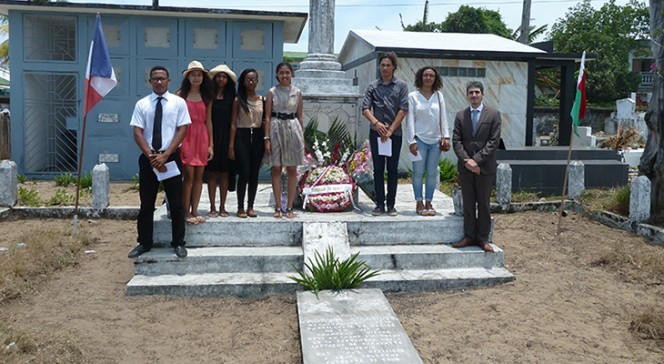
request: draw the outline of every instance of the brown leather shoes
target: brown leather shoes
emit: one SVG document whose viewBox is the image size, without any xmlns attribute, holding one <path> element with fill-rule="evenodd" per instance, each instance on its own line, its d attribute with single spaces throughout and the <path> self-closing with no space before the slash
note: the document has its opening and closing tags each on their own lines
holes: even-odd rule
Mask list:
<svg viewBox="0 0 664 364">
<path fill-rule="evenodd" d="M 488 241 L 479 241 L 478 244 L 485 252 L 489 253 L 493 253 L 494 251 L 494 250 Z"/>
<path fill-rule="evenodd" d="M 476 245 L 473 239 L 470 238 L 466 236 L 463 239 L 453 244 L 452 245 L 453 248 L 459 248 Z"/>
</svg>

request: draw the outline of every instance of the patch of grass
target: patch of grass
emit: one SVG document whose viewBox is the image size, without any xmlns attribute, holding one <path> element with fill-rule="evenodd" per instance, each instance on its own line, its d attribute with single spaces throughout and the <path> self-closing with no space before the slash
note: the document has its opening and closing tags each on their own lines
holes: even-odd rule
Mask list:
<svg viewBox="0 0 664 364">
<path fill-rule="evenodd" d="M 39 196 L 39 192 L 37 190 L 29 189 L 19 186 L 18 189 L 18 202 L 20 205 L 27 206 L 35 207 L 40 205 L 41 201 Z"/>
<path fill-rule="evenodd" d="M 599 256 L 593 263 L 593 265 L 604 266 L 609 266 L 613 268 L 621 268 L 628 269 L 630 273 L 641 277 L 645 280 L 653 279 L 660 281 L 664 275 L 664 250 L 659 249 L 651 250 L 636 250 L 628 245 L 622 244 L 614 244 L 611 250 Z"/>
<path fill-rule="evenodd" d="M 91 189 L 92 187 L 92 174 L 89 172 L 88 172 L 81 176 L 80 183 L 80 188 L 81 190 L 86 189 Z"/>
<path fill-rule="evenodd" d="M 63 187 L 67 187 L 72 184 L 76 184 L 76 176 L 75 176 L 70 173 L 65 173 L 54 177 L 54 181 L 57 187 L 58 186 Z"/>
<path fill-rule="evenodd" d="M 539 195 L 535 192 L 527 191 L 522 191 L 513 192 L 512 195 L 512 202 L 514 203 L 535 202 L 540 200 L 540 199 Z M 560 199 L 560 197 L 557 198 Z"/>
<path fill-rule="evenodd" d="M 628 184 L 618 190 L 615 196 L 612 208 L 612 211 L 616 212 L 624 216 L 629 216 L 630 194 L 630 185 Z"/>
<path fill-rule="evenodd" d="M 59 206 L 69 205 L 73 204 L 75 201 L 75 197 L 68 193 L 66 190 L 62 189 L 57 189 L 55 194 L 51 197 L 47 204 L 49 205 L 47 206 L 52 206 L 61 205 Z"/>
<path fill-rule="evenodd" d="M 442 179 L 440 185 L 439 189 L 441 192 L 448 196 L 452 196 L 452 188 L 454 187 L 455 183 L 456 182 L 450 182 L 442 181 Z"/>
<path fill-rule="evenodd" d="M 640 338 L 645 340 L 649 339 L 656 340 L 664 340 L 664 310 L 660 307 L 656 308 L 654 307 L 642 313 L 635 316 L 635 317 L 630 323 L 629 329 Z"/>
<path fill-rule="evenodd" d="M 578 202 L 582 204 L 587 209 L 591 211 L 606 210 L 610 211 L 614 211 L 615 197 L 618 192 L 618 188 L 610 188 L 608 189 L 586 189 L 582 195 Z"/>
<path fill-rule="evenodd" d="M 29 180 L 29 178 L 24 175 L 19 174 L 17 177 L 17 180 L 19 184 L 24 184 L 28 182 Z"/>
<path fill-rule="evenodd" d="M 308 290 L 312 291 L 317 295 L 320 290 L 334 290 L 351 289 L 359 287 L 363 282 L 370 278 L 380 274 L 379 270 L 372 270 L 363 260 L 357 260 L 359 253 L 354 254 L 344 261 L 340 261 L 335 255 L 332 247 L 329 247 L 322 256 L 319 251 L 315 253 L 314 262 L 310 259 L 308 263 L 304 263 L 305 269 L 294 268 L 298 274 L 298 277 L 292 276 L 288 277 Z"/>
<path fill-rule="evenodd" d="M 77 239 L 72 237 L 64 229 L 60 231 L 43 230 L 31 231 L 24 234 L 12 245 L 8 247 L 8 251 L 0 252 L 0 304 L 9 300 L 19 298 L 29 292 L 37 291 L 40 284 L 50 278 L 54 272 L 77 264 L 78 258 L 83 248 L 91 243 L 87 234 L 80 232 Z"/>
<path fill-rule="evenodd" d="M 137 191 L 140 189 L 140 178 L 138 173 L 133 176 L 132 175 L 131 181 L 132 179 L 133 185 L 127 189 Z"/>
<path fill-rule="evenodd" d="M 2 359 L 4 363 L 82 363 L 86 362 L 79 343 L 73 338 L 68 335 L 62 334 L 58 334 L 46 336 L 40 333 L 30 333 L 18 330 L 8 327 L 0 326 L 0 342 L 2 353 Z"/>
</svg>

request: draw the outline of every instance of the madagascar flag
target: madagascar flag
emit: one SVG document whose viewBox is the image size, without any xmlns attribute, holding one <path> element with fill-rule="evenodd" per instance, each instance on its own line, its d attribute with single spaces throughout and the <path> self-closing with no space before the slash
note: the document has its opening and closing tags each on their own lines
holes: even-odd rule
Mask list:
<svg viewBox="0 0 664 364">
<path fill-rule="evenodd" d="M 571 115 L 574 128 L 574 133 L 577 137 L 579 136 L 577 128 L 580 124 L 580 121 L 585 118 L 586 104 L 586 75 L 584 67 L 585 59 L 585 50 L 582 55 L 578 79 L 577 80 L 577 87 L 575 99 L 570 115 Z"/>
</svg>

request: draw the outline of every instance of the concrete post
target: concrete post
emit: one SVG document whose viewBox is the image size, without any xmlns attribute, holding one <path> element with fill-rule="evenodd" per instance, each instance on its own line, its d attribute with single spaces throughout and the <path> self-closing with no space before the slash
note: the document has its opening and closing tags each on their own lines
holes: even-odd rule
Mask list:
<svg viewBox="0 0 664 364">
<path fill-rule="evenodd" d="M 511 202 L 512 190 L 512 171 L 510 165 L 505 163 L 500 163 L 497 169 L 496 192 L 496 201 L 499 205 L 504 206 L 508 206 Z"/>
<path fill-rule="evenodd" d="M 631 182 L 630 192 L 629 215 L 630 220 L 641 222 L 647 221 L 650 217 L 651 195 L 651 181 L 645 176 L 639 176 Z"/>
<path fill-rule="evenodd" d="M 585 168 L 583 162 L 574 160 L 570 163 L 568 185 L 568 197 L 571 199 L 576 199 L 580 198 L 583 193 L 585 189 Z"/>
<path fill-rule="evenodd" d="M 12 207 L 16 204 L 18 197 L 18 177 L 17 166 L 15 162 L 8 160 L 3 160 L 0 164 L 0 206 Z"/>
<path fill-rule="evenodd" d="M 96 165 L 93 169 L 92 174 L 92 208 L 100 210 L 109 206 L 110 188 L 110 173 L 109 169 L 105 163 L 101 163 Z"/>
<path fill-rule="evenodd" d="M 454 186 L 452 189 L 452 195 L 454 211 L 454 214 L 459 216 L 463 216 L 463 199 L 461 189 L 460 187 Z"/>
</svg>

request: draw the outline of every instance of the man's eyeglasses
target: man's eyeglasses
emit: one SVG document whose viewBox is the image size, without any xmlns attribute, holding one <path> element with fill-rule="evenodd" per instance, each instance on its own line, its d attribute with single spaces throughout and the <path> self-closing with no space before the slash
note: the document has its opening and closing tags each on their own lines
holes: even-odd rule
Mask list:
<svg viewBox="0 0 664 364">
<path fill-rule="evenodd" d="M 150 78 L 150 81 L 153 82 L 164 82 L 168 80 L 168 78 L 158 77 L 160 78 Z"/>
<path fill-rule="evenodd" d="M 253 78 L 249 78 L 245 79 L 247 80 L 247 82 L 253 83 L 258 82 L 258 78 L 255 78 L 251 77 Z"/>
</svg>

